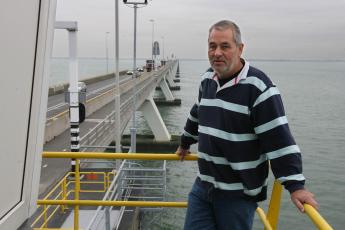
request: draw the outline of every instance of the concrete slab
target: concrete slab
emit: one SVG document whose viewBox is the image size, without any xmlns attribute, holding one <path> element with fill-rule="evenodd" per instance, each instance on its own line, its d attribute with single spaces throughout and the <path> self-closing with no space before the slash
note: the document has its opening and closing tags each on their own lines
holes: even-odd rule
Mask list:
<svg viewBox="0 0 345 230">
<path fill-rule="evenodd" d="M 79 210 L 79 229 L 87 229 L 88 226 L 95 213 L 95 210 Z M 91 227 L 95 230 L 100 229 L 106 229 L 105 226 L 105 215 L 104 211 L 102 211 L 98 214 L 100 214 L 100 218 L 97 220 L 100 220 Z M 69 228 L 73 229 L 74 223 L 74 211 L 72 211 L 65 221 L 61 227 L 62 228 L 64 229 Z M 117 224 L 119 218 L 120 212 L 119 210 L 112 210 L 110 213 L 110 224 L 111 228 Z"/>
</svg>

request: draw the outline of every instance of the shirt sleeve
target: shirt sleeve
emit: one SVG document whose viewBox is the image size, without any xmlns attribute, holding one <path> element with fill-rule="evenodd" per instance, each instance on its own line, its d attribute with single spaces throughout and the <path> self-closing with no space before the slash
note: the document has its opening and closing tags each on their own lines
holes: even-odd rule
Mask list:
<svg viewBox="0 0 345 230">
<path fill-rule="evenodd" d="M 279 91 L 273 84 L 264 90 L 256 99 L 252 107 L 251 116 L 254 126 L 254 130 L 260 140 L 261 153 L 265 154 L 270 163 L 272 171 L 276 179 L 291 193 L 299 189 L 304 189 L 305 178 L 302 173 L 302 160 L 299 147 L 297 146 L 289 128 L 287 117 L 286 117 L 282 101 Z"/>
</svg>

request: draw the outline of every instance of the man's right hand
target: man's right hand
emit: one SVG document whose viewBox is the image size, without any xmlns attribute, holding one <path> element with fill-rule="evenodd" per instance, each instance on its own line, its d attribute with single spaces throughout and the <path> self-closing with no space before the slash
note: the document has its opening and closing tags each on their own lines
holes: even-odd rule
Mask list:
<svg viewBox="0 0 345 230">
<path fill-rule="evenodd" d="M 190 154 L 192 153 L 188 150 L 190 149 L 184 149 L 180 146 L 179 146 L 175 153 L 179 156 L 181 162 L 182 161 L 183 161 L 186 155 Z"/>
</svg>

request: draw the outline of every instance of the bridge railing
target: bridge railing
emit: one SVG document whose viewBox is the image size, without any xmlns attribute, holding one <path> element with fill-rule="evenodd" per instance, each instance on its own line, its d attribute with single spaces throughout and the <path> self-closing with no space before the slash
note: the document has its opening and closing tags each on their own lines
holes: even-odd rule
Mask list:
<svg viewBox="0 0 345 230">
<path fill-rule="evenodd" d="M 159 201 L 164 201 L 165 188 L 166 182 L 166 161 L 159 167 L 152 168 L 144 167 L 140 163 L 124 160 L 120 166 L 108 187 L 108 189 L 102 200 L 104 201 L 119 200 L 126 201 L 130 199 L 143 200 L 147 200 L 147 199 Z M 114 222 L 118 224 L 111 229 L 118 229 L 123 215 L 125 211 L 125 206 L 121 207 L 117 212 L 116 221 L 111 220 L 115 218 L 110 218 L 110 213 L 113 212 L 113 206 L 99 206 L 93 215 L 88 225 L 85 229 L 88 230 L 102 230 L 106 229 L 106 223 Z M 138 190 L 141 190 L 139 194 Z"/>
<path fill-rule="evenodd" d="M 109 143 L 115 134 L 115 121 L 115 113 L 114 111 L 102 120 L 94 127 L 88 131 L 85 135 L 81 137 L 80 142 L 81 150 L 85 152 L 87 148 L 91 146 L 101 146 L 105 143 Z M 152 76 L 142 81 L 134 80 L 139 82 L 137 86 L 136 94 L 137 100 L 137 105 L 142 103 L 151 93 L 151 91 L 155 89 L 157 85 L 168 71 L 170 67 L 166 66 L 167 68 L 162 69 L 158 69 Z M 122 120 L 120 129 L 122 133 L 132 114 L 133 108 L 133 95 L 127 96 L 121 103 L 121 122 Z M 168 64 L 173 66 L 177 62 L 172 62 Z M 127 93 L 130 94 L 131 90 Z"/>
<path fill-rule="evenodd" d="M 84 194 L 97 193 L 99 194 L 104 193 L 107 191 L 110 185 L 111 178 L 113 178 L 115 173 L 111 171 L 110 172 L 86 171 L 84 172 L 80 172 L 80 176 L 85 177 L 81 182 L 80 180 L 81 188 L 79 192 Z M 68 172 L 52 189 L 48 194 L 44 196 L 43 200 L 56 200 L 73 199 L 74 190 L 75 182 L 74 178 L 75 172 Z M 54 216 L 59 214 L 59 210 L 60 208 L 60 213 L 64 213 L 69 208 L 65 205 L 59 205 L 55 206 L 49 205 L 38 205 L 37 208 L 41 210 L 41 212 L 32 223 L 30 227 L 40 226 L 36 228 L 40 229 L 47 228 L 49 223 L 54 219 Z"/>
<path fill-rule="evenodd" d="M 79 200 L 80 184 L 79 159 L 83 158 L 92 159 L 115 159 L 138 160 L 179 160 L 179 157 L 175 154 L 137 154 L 115 153 L 108 153 L 86 152 L 82 153 L 68 152 L 45 152 L 41 155 L 45 158 L 76 158 L 75 179 L 75 191 L 74 200 L 63 199 L 59 200 L 48 199 L 38 200 L 37 205 L 74 205 L 74 229 L 79 229 L 79 206 L 125 206 L 148 207 L 187 207 L 187 202 L 180 202 L 140 201 L 110 201 L 88 200 Z M 270 206 L 267 215 L 265 213 L 259 206 L 257 212 L 266 230 L 276 229 L 276 224 L 278 220 L 280 203 L 281 189 L 278 185 L 274 187 Z M 308 205 L 304 205 L 306 212 L 318 229 L 326 230 L 333 229 L 314 208 Z M 185 157 L 185 160 L 197 160 L 197 156 L 194 153 Z M 273 208 L 276 210 L 269 210 Z"/>
</svg>

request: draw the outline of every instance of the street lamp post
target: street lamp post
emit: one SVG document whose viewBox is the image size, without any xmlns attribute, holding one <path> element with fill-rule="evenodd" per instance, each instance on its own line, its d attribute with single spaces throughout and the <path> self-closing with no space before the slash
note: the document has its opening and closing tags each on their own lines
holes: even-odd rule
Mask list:
<svg viewBox="0 0 345 230">
<path fill-rule="evenodd" d="M 151 46 L 152 60 L 152 67 L 153 71 L 155 69 L 154 64 L 154 19 L 150 19 L 150 22 L 152 22 L 152 42 Z"/>
<path fill-rule="evenodd" d="M 106 72 L 108 75 L 109 71 L 109 59 L 108 44 L 108 38 L 109 32 L 106 32 L 105 41 L 106 51 L 105 49 L 106 57 Z"/>
<path fill-rule="evenodd" d="M 162 36 L 162 41 L 163 49 L 163 53 L 162 60 L 165 60 L 164 47 L 165 49 L 164 42 L 164 36 Z"/>
<path fill-rule="evenodd" d="M 114 17 L 115 25 L 115 64 L 114 62 L 115 69 L 114 73 L 115 77 L 115 83 L 116 87 L 115 94 L 115 123 L 116 127 L 115 130 L 115 134 L 116 152 L 119 153 L 121 152 L 121 119 L 120 115 L 121 111 L 120 104 L 120 95 L 119 64 L 119 13 L 118 0 L 115 0 L 115 19 Z M 120 161 L 116 161 L 116 167 L 118 170 Z"/>
<path fill-rule="evenodd" d="M 133 63 L 133 74 L 132 76 L 134 84 L 133 89 L 133 105 L 132 124 L 132 128 L 130 128 L 131 138 L 131 152 L 134 153 L 136 152 L 136 120 L 135 116 L 136 110 L 136 78 L 137 74 L 136 61 L 136 41 L 137 21 L 137 11 L 138 5 L 147 5 L 147 0 L 144 0 L 144 2 L 128 2 L 127 0 L 123 0 L 124 3 L 128 5 L 133 5 L 134 11 L 134 36 Z"/>
</svg>

